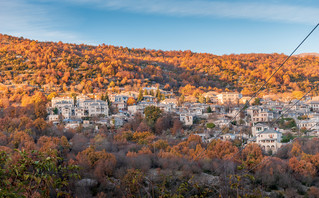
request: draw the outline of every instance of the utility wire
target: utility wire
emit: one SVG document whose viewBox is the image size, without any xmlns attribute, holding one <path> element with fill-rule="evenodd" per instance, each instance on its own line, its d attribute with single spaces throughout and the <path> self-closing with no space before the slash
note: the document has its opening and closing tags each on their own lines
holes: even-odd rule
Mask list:
<svg viewBox="0 0 319 198">
<path fill-rule="evenodd" d="M 248 170 L 248 172 L 252 171 L 253 170 L 259 166 L 266 161 L 270 159 L 273 155 L 273 153 L 271 156 L 265 159 L 264 159 L 259 163 L 255 165 L 255 166 Z M 310 90 L 301 98 L 294 104 L 296 104 L 309 93 L 312 89 L 318 85 L 318 82 L 317 85 L 313 86 L 311 90 Z M 310 132 L 314 127 L 319 126 L 319 123 L 316 123 L 316 124 L 311 127 L 312 128 L 307 129 L 306 133 L 307 132 Z M 292 142 L 296 140 L 298 138 L 295 138 Z"/>
<path fill-rule="evenodd" d="M 310 93 L 313 89 L 317 87 L 319 83 L 315 83 L 317 84 L 315 85 L 307 92 L 299 99 L 292 105 L 283 112 L 278 118 L 271 122 L 273 123 L 270 124 L 270 128 L 271 127 L 282 117 L 294 106 L 298 103 Z"/>
<path fill-rule="evenodd" d="M 271 156 L 265 157 L 257 164 L 251 168 L 247 170 L 246 170 L 241 174 L 248 174 L 252 171 L 268 161 L 271 160 L 274 155 L 274 154 L 269 155 Z M 316 123 L 316 124 L 306 131 L 307 132 L 311 131 L 312 129 L 313 128 L 317 126 L 319 126 L 319 123 Z M 216 189 L 216 193 L 215 192 L 213 198 L 216 194 L 217 195 L 217 193 L 221 194 L 221 193 L 219 190 L 218 192 L 216 188 L 215 191 Z M 294 141 L 298 139 L 296 137 L 295 140 L 294 138 L 292 142 L 289 143 L 295 142 Z M 236 152 L 235 156 L 237 154 Z"/>
<path fill-rule="evenodd" d="M 319 122 L 318 122 L 310 128 L 305 131 L 305 133 L 311 132 L 311 130 L 317 126 L 319 126 Z"/>
<path fill-rule="evenodd" d="M 287 111 L 289 111 L 292 107 L 305 97 L 307 97 L 305 96 L 311 92 L 309 91 L 312 91 L 318 84 L 318 83 L 314 86 L 305 94 L 299 99 L 294 103 L 294 105 L 290 106 L 291 107 L 286 110 Z M 244 149 L 244 146 L 243 146 L 238 150 L 239 151 L 235 153 L 229 160 L 231 160 Z M 281 116 L 275 120 L 272 124 L 274 124 L 279 118 L 285 114 L 282 114 Z M 217 171 L 219 169 L 218 167 Z"/>
<path fill-rule="evenodd" d="M 272 122 L 271 126 L 279 120 L 280 118 L 281 117 L 295 105 L 299 102 L 310 93 L 313 89 L 317 87 L 319 83 L 315 83 L 317 84 L 315 85 L 299 99 L 292 105 L 287 109 L 286 109 L 284 113 L 275 120 Z M 246 170 L 246 173 L 248 173 L 264 163 L 270 159 L 273 155 L 272 153 L 271 156 L 265 159 L 265 158 L 253 167 L 248 170 Z M 241 147 L 238 152 L 237 152 L 228 160 L 231 160 L 245 148 L 243 147 Z M 319 123 L 315 123 L 317 124 L 313 126 L 307 131 L 311 131 L 311 129 L 318 125 L 319 125 Z M 220 166 L 214 171 L 216 174 L 217 170 L 219 170 L 221 166 Z M 295 141 L 295 140 L 296 139 L 292 140 Z"/>
<path fill-rule="evenodd" d="M 301 42 L 291 53 L 283 62 L 275 71 L 265 82 L 253 95 L 242 107 L 229 122 L 228 125 L 231 124 L 238 115 L 239 113 L 243 111 L 243 109 L 247 107 L 247 104 L 249 104 L 251 100 L 257 96 L 257 95 L 261 90 L 270 80 L 283 66 L 290 58 L 299 48 L 308 38 L 315 30 L 319 25 L 319 22 L 310 32 Z M 207 149 L 203 149 L 203 151 L 193 159 L 193 162 L 201 156 L 206 150 Z M 226 128 L 226 126 L 222 131 L 215 136 L 214 140 L 218 138 Z"/>
<path fill-rule="evenodd" d="M 256 96 L 261 90 L 269 81 L 283 66 L 298 49 L 308 38 L 314 31 L 319 25 L 319 22 L 310 32 L 302 41 L 293 51 L 284 61 L 275 71 L 265 82 L 253 95 L 249 100 L 235 115 L 231 120 L 229 123 L 230 124 L 245 107 L 246 109 L 247 104 L 249 104 L 252 99 L 256 97 Z M 303 95 L 303 97 L 299 99 L 296 103 L 289 108 L 288 107 L 287 111 L 289 110 L 302 99 L 312 90 L 317 86 L 313 86 L 307 93 Z M 203 151 L 198 155 L 194 158 L 192 162 L 193 162 L 203 154 L 206 150 L 207 149 L 203 149 Z M 243 146 L 241 149 L 230 158 L 230 160 L 232 159 L 245 148 Z M 263 160 L 255 166 L 250 171 L 261 165 L 266 160 Z M 218 136 L 222 133 L 224 129 L 223 130 L 213 139 L 217 139 Z M 217 171 L 221 166 L 219 166 L 214 172 L 216 173 Z M 281 116 L 275 120 L 276 122 Z M 266 159 L 270 159 L 270 156 L 269 158 Z"/>
<path fill-rule="evenodd" d="M 257 96 L 257 95 L 261 90 L 270 80 L 283 66 L 291 57 L 299 48 L 308 38 L 314 31 L 319 25 L 319 22 L 310 32 L 302 41 L 291 53 L 275 71 L 265 82 L 253 95 L 246 103 L 247 103 L 249 104 L 251 100 Z M 230 122 L 230 124 L 246 106 L 246 104 L 235 114 L 235 115 Z"/>
<path fill-rule="evenodd" d="M 274 154 L 269 155 L 271 156 L 265 157 L 258 163 L 252 167 L 247 170 L 243 170 L 245 171 L 240 174 L 249 174 L 249 173 L 257 168 L 268 161 L 271 160 L 274 155 Z M 219 193 L 221 195 L 220 191 L 217 191 L 217 188 L 216 191 L 212 197 L 213 197 Z M 308 131 L 309 131 L 314 127 L 319 125 L 319 123 L 317 123 L 317 124 L 311 127 Z M 296 138 L 291 142 L 293 142 L 298 138 Z M 234 156 L 239 153 L 239 152 L 234 155 Z"/>
</svg>

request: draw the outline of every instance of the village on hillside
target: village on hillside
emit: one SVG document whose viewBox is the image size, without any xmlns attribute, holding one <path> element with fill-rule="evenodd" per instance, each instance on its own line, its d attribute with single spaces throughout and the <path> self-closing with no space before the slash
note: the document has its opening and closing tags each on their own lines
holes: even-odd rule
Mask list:
<svg viewBox="0 0 319 198">
<path fill-rule="evenodd" d="M 76 197 L 80 198 L 133 197 L 275 197 L 319 197 L 319 75 L 319 55 L 293 54 L 309 36 L 311 31 L 290 56 L 279 50 L 269 53 L 216 54 L 177 50 L 170 51 L 109 45 L 110 44 L 93 45 L 33 40 L 0 33 L 0 197 Z M 143 36 L 150 34 L 138 25 L 138 29 L 143 31 Z M 227 39 L 233 47 L 238 46 L 231 40 Z M 133 31 L 123 31 L 131 35 L 126 38 L 131 38 Z M 224 47 L 214 42 L 213 47 Z M 201 32 L 197 23 L 195 30 Z"/>
<path fill-rule="evenodd" d="M 285 144 L 289 144 L 294 138 L 300 136 L 317 137 L 319 130 L 319 97 L 308 97 L 302 101 L 293 100 L 287 101 L 278 99 L 274 101 L 270 95 L 266 95 L 261 98 L 252 99 L 237 92 L 223 92 L 219 93 L 214 91 L 203 93 L 201 98 L 177 96 L 171 91 L 165 91 L 156 87 L 143 87 L 138 91 L 123 91 L 115 93 L 111 90 L 105 95 L 101 94 L 79 95 L 72 97 L 53 97 L 47 108 L 48 114 L 47 121 L 57 125 L 63 124 L 66 129 L 75 129 L 80 127 L 91 128 L 97 132 L 101 126 L 106 126 L 114 129 L 122 127 L 126 123 L 137 115 L 144 116 L 144 110 L 148 107 L 153 106 L 177 119 L 183 124 L 183 130 L 185 135 L 195 134 L 201 137 L 204 142 L 209 142 L 216 139 L 236 141 L 240 144 L 247 144 L 253 142 L 257 143 L 265 153 L 274 153 Z"/>
</svg>

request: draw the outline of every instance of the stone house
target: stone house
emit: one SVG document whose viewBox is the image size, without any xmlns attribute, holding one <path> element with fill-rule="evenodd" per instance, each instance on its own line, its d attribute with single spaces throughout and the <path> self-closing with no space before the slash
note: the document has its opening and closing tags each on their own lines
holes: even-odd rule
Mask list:
<svg viewBox="0 0 319 198">
<path fill-rule="evenodd" d="M 278 131 L 271 129 L 266 129 L 266 130 L 259 132 L 256 135 L 256 142 L 261 148 L 264 152 L 269 152 L 276 153 L 278 150 L 282 145 L 281 141 L 282 139 L 282 133 Z"/>
</svg>

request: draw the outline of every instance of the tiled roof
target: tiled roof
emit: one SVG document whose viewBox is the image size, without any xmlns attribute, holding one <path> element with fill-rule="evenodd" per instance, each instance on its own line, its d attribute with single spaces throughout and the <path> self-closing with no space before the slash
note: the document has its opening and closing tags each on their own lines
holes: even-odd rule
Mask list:
<svg viewBox="0 0 319 198">
<path fill-rule="evenodd" d="M 281 132 L 271 129 L 267 129 L 261 132 L 257 132 L 257 134 L 268 134 L 272 133 L 283 134 Z"/>
</svg>

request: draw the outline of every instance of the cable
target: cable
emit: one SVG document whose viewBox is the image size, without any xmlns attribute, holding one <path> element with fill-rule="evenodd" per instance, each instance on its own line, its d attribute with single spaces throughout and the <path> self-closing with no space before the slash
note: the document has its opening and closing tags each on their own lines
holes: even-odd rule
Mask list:
<svg viewBox="0 0 319 198">
<path fill-rule="evenodd" d="M 293 105 L 286 110 L 288 111 L 289 110 L 302 99 L 308 94 L 311 92 L 309 91 L 311 91 L 316 87 L 318 83 L 314 86 L 305 94 L 299 99 L 298 98 L 297 102 L 293 103 L 295 104 Z M 241 147 L 238 151 L 238 152 L 235 153 L 229 160 L 233 159 L 236 155 L 240 153 L 244 148 L 245 147 Z M 283 113 L 280 117 L 275 120 L 272 124 L 273 124 L 283 115 L 284 115 Z"/>
<path fill-rule="evenodd" d="M 279 69 L 283 67 L 283 66 L 298 49 L 308 38 L 314 31 L 319 25 L 319 22 L 310 32 L 302 41 L 293 51 L 283 62 L 275 71 L 265 82 L 253 95 L 249 100 L 235 115 L 228 124 L 230 124 L 238 115 L 247 105 L 247 103 L 249 104 L 250 102 L 261 90 L 269 81 L 279 70 Z M 302 99 L 312 90 L 317 86 L 315 85 L 295 103 L 289 108 L 285 111 L 291 110 L 290 109 Z M 194 158 L 192 162 L 193 162 L 201 156 L 206 150 L 207 149 L 203 149 L 203 151 L 198 155 Z M 229 160 L 233 159 L 234 157 L 244 149 L 244 147 L 243 147 L 239 149 L 239 151 L 234 154 Z M 254 169 L 258 166 L 262 164 L 265 160 L 263 160 L 255 166 L 253 167 Z M 222 133 L 224 129 L 214 138 L 214 140 Z M 214 171 L 216 174 L 217 170 L 222 166 L 220 166 L 215 170 Z M 272 124 L 278 120 L 282 115 L 280 117 L 275 120 Z"/>
<path fill-rule="evenodd" d="M 243 106 L 235 115 L 229 122 L 228 125 L 231 124 L 238 115 L 247 105 L 246 106 L 247 102 L 249 104 L 252 99 L 255 98 L 255 97 L 261 90 L 269 81 L 279 70 L 290 58 L 299 48 L 308 38 L 314 31 L 319 25 L 319 22 L 310 32 L 301 42 L 292 52 L 283 62 L 275 71 L 265 82 L 253 95 Z M 199 155 L 194 158 L 192 162 L 193 162 L 204 153 L 206 149 L 203 149 L 203 150 Z M 224 130 L 225 128 L 222 131 L 215 136 L 214 140 L 216 140 Z"/>
<path fill-rule="evenodd" d="M 319 25 L 319 22 L 310 32 L 302 41 L 293 51 L 283 62 L 275 71 L 265 82 L 253 95 L 248 101 L 249 102 L 245 102 L 249 104 L 251 100 L 257 96 L 257 95 L 261 90 L 270 80 L 283 66 L 290 58 L 299 48 L 308 38 L 314 31 Z M 232 122 L 234 118 L 236 118 L 239 113 L 246 107 L 246 103 L 235 115 L 230 122 L 230 123 Z"/>
<path fill-rule="evenodd" d="M 311 127 L 311 128 L 306 130 L 305 133 L 311 132 L 311 131 L 314 127 L 319 126 L 319 122 L 316 123 L 316 124 Z"/>
<path fill-rule="evenodd" d="M 272 121 L 272 124 L 271 122 L 270 127 L 271 127 L 284 115 L 294 106 L 298 103 L 310 93 L 313 89 L 317 87 L 319 83 L 315 83 L 317 84 L 315 85 L 307 92 L 299 99 L 292 105 L 281 114 L 276 120 Z"/>
<path fill-rule="evenodd" d="M 260 163 L 257 164 L 252 168 L 248 170 L 250 171 L 254 169 L 260 165 L 261 164 L 265 162 L 263 161 L 267 161 L 263 159 Z M 310 132 L 314 127 L 319 126 L 319 123 L 316 123 L 316 124 L 311 127 L 311 128 L 306 131 L 306 132 Z M 313 88 L 311 90 L 306 93 L 303 97 L 298 100 L 298 102 L 308 94 Z M 274 155 L 272 154 L 271 156 L 266 159 L 269 159 Z M 295 138 L 292 142 L 296 140 L 298 138 Z"/>
<path fill-rule="evenodd" d="M 251 168 L 247 170 L 246 170 L 241 174 L 248 174 L 255 169 L 260 166 L 264 163 L 265 163 L 270 160 L 271 160 L 274 155 L 274 154 L 269 155 L 271 156 L 265 157 L 261 160 L 261 161 Z M 306 131 L 307 132 L 311 131 L 312 129 L 313 128 L 317 126 L 319 126 L 319 123 L 316 123 L 316 124 Z M 294 138 L 292 142 L 289 143 L 293 143 L 296 140 L 298 139 L 296 137 L 295 140 Z M 220 193 L 219 191 L 215 191 L 218 193 Z M 237 154 L 236 152 L 235 156 Z M 215 197 L 216 193 L 214 195 Z"/>
<path fill-rule="evenodd" d="M 318 83 L 315 85 L 299 99 L 292 105 L 287 109 L 286 108 L 285 112 L 274 121 L 273 121 L 271 126 L 281 117 L 295 105 L 299 102 L 310 93 L 313 89 L 317 87 Z M 253 167 L 251 169 L 247 170 L 246 169 L 247 173 L 248 173 L 259 166 L 267 160 L 271 158 L 273 155 L 273 153 L 270 157 L 266 158 L 266 160 L 264 159 Z M 229 160 L 231 160 L 238 154 L 243 151 L 244 147 L 242 147 L 237 151 L 239 152 L 237 152 L 233 155 L 232 156 Z M 218 169 L 219 170 L 222 167 L 220 166 L 215 170 L 214 171 L 216 174 Z M 318 124 L 318 123 L 312 127 L 311 128 L 311 129 Z"/>
<path fill-rule="evenodd" d="M 317 87 L 318 83 L 315 85 L 299 99 L 291 106 L 287 109 L 286 108 L 285 113 L 281 114 L 281 116 L 279 116 L 276 120 L 272 122 L 271 126 L 276 122 L 278 121 L 280 117 L 281 117 L 295 105 L 299 102 L 315 88 Z M 253 167 L 248 170 L 245 171 L 248 173 L 256 168 L 262 164 L 266 161 L 270 159 L 273 155 L 272 153 L 271 156 L 265 159 L 264 159 Z M 229 160 L 233 159 L 236 155 L 240 153 L 244 148 L 245 147 L 241 147 L 241 149 L 239 149 L 239 151 L 234 154 Z M 319 124 L 318 122 L 316 125 L 312 126 L 309 130 L 309 131 L 313 128 Z M 222 166 L 220 166 L 215 170 L 216 173 L 216 170 L 217 170 Z M 295 141 L 295 140 L 296 139 L 292 140 Z"/>
</svg>

